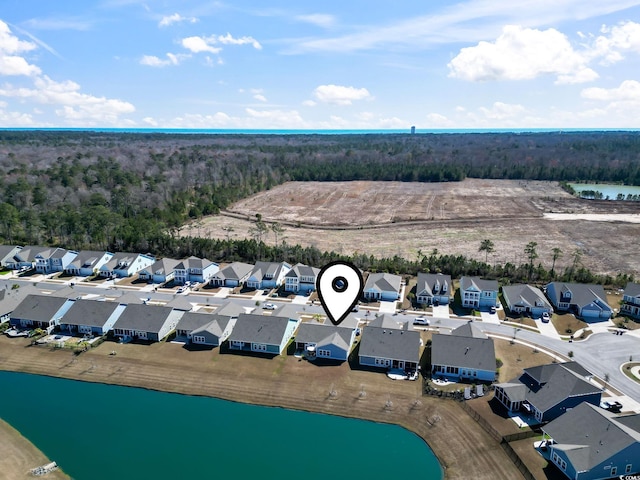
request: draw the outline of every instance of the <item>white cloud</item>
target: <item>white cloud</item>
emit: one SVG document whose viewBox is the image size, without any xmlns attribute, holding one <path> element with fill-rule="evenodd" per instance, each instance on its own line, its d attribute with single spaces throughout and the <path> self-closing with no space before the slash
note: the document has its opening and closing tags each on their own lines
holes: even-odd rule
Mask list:
<svg viewBox="0 0 640 480">
<path fill-rule="evenodd" d="M 195 23 L 199 20 L 195 17 L 185 17 L 175 12 L 174 14 L 162 17 L 158 24 L 159 27 L 166 27 L 178 23 L 188 22 L 189 23 Z"/>
<path fill-rule="evenodd" d="M 41 72 L 40 68 L 27 62 L 23 57 L 6 55 L 4 56 L 0 56 L 0 75 L 14 76 L 21 75 L 30 76 L 40 74 Z"/>
<path fill-rule="evenodd" d="M 191 56 L 187 54 L 178 54 L 166 53 L 166 59 L 162 59 L 156 56 L 150 55 L 145 55 L 140 59 L 140 64 L 153 67 L 157 67 L 174 66 L 179 65 L 181 61 Z"/>
<path fill-rule="evenodd" d="M 371 97 L 369 91 L 365 88 L 357 88 L 350 86 L 342 86 L 329 84 L 327 85 L 320 85 L 314 90 L 313 95 L 320 102 L 338 105 L 351 105 L 353 101 L 367 99 Z"/>
<path fill-rule="evenodd" d="M 28 52 L 37 48 L 37 44 L 30 42 L 21 40 L 12 33 L 7 24 L 0 20 L 0 75 L 15 76 L 21 75 L 28 76 L 40 74 L 41 70 L 36 66 L 31 64 L 23 57 L 17 54 Z"/>
<path fill-rule="evenodd" d="M 147 124 L 153 127 L 157 127 L 159 125 L 157 121 L 152 117 L 144 117 L 142 121 Z"/>
<path fill-rule="evenodd" d="M 579 83 L 594 80 L 599 75 L 587 66 L 587 60 L 584 55 L 574 50 L 566 36 L 555 29 L 539 30 L 510 25 L 504 27 L 502 33 L 493 43 L 482 41 L 475 46 L 461 49 L 460 53 L 448 64 L 451 77 L 472 81 L 503 80 L 523 80 L 532 79 L 545 74 L 557 76 L 557 83 Z"/>
<path fill-rule="evenodd" d="M 581 93 L 581 96 L 586 99 L 601 101 L 627 101 L 640 102 L 640 82 L 633 80 L 625 80 L 616 88 L 608 89 L 595 87 L 583 89 Z"/>
<path fill-rule="evenodd" d="M 304 120 L 296 110 L 285 111 L 281 110 L 258 110 L 250 108 L 245 109 L 245 110 L 249 117 L 247 120 L 248 128 L 306 128 Z"/>
<path fill-rule="evenodd" d="M 202 129 L 207 128 L 221 128 L 234 126 L 230 116 L 223 112 L 218 112 L 212 115 L 190 114 L 186 114 L 175 118 L 168 123 L 167 128 L 198 128 Z"/>
<path fill-rule="evenodd" d="M 63 18 L 51 17 L 49 18 L 33 18 L 26 21 L 25 24 L 34 29 L 41 30 L 67 30 L 88 31 L 92 26 L 94 22 L 78 17 L 67 17 Z"/>
<path fill-rule="evenodd" d="M 80 92 L 80 86 L 72 81 L 56 82 L 45 75 L 34 80 L 34 88 L 17 88 L 10 86 L 6 86 L 0 89 L 0 96 L 34 101 L 39 104 L 52 105 L 60 107 L 54 113 L 73 124 L 115 124 L 120 122 L 120 116 L 134 112 L 135 108 L 131 103 L 120 100 L 98 97 Z"/>
<path fill-rule="evenodd" d="M 443 128 L 455 126 L 454 122 L 449 119 L 445 116 L 437 113 L 431 113 L 427 115 L 427 127 L 434 128 Z"/>
<path fill-rule="evenodd" d="M 250 90 L 252 95 L 253 95 L 253 98 L 261 102 L 266 102 L 268 101 L 264 93 L 263 89 L 257 89 L 255 88 Z"/>
<path fill-rule="evenodd" d="M 316 106 L 317 104 L 315 101 L 311 100 L 306 100 L 302 102 L 302 104 L 303 106 L 312 107 Z"/>
<path fill-rule="evenodd" d="M 628 21 L 612 27 L 603 26 L 601 31 L 604 35 L 597 36 L 593 42 L 591 55 L 594 57 L 603 57 L 603 64 L 612 64 L 620 61 L 624 58 L 623 51 L 631 51 L 640 54 L 640 24 L 634 22 Z"/>
<path fill-rule="evenodd" d="M 252 37 L 248 36 L 234 38 L 231 34 L 227 33 L 226 35 L 213 35 L 208 37 L 194 36 L 182 39 L 181 43 L 183 47 L 194 53 L 208 52 L 215 54 L 219 53 L 222 49 L 219 45 L 251 45 L 256 49 L 260 50 L 262 47 L 260 43 Z"/>
<path fill-rule="evenodd" d="M 299 15 L 294 18 L 297 20 L 303 22 L 308 23 L 324 28 L 329 28 L 335 25 L 336 21 L 335 17 L 333 15 L 325 14 L 309 14 L 307 15 Z"/>
<path fill-rule="evenodd" d="M 208 52 L 215 54 L 219 53 L 222 49 L 219 47 L 214 47 L 208 42 L 206 38 L 195 36 L 182 39 L 181 43 L 183 47 L 189 50 L 194 53 Z"/>
</svg>

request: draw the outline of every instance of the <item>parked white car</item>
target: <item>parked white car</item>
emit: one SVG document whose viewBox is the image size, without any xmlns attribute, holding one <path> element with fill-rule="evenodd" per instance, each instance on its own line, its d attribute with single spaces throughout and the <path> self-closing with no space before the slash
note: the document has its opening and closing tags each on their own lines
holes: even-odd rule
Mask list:
<svg viewBox="0 0 640 480">
<path fill-rule="evenodd" d="M 262 308 L 268 310 L 276 310 L 277 308 L 277 306 L 275 304 L 271 303 L 266 303 L 264 304 L 263 304 Z"/>
<path fill-rule="evenodd" d="M 430 325 L 430 320 L 424 317 L 420 316 L 418 317 L 416 317 L 413 322 L 414 325 Z"/>
</svg>

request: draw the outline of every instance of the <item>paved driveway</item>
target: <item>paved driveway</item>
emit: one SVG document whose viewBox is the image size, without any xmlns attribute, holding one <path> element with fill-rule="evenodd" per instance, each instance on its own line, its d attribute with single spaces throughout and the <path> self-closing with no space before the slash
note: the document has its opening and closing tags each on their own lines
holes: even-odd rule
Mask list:
<svg viewBox="0 0 640 480">
<path fill-rule="evenodd" d="M 395 313 L 396 311 L 396 302 L 392 302 L 382 301 L 380 303 L 379 313 Z"/>
<path fill-rule="evenodd" d="M 442 318 L 449 318 L 450 315 L 449 310 L 449 306 L 447 305 L 440 305 L 438 306 L 434 306 L 432 307 L 433 311 L 433 317 Z"/>
<path fill-rule="evenodd" d="M 500 323 L 499 317 L 498 317 L 497 313 L 492 314 L 491 312 L 480 311 L 482 322 L 486 323 L 497 324 L 499 325 Z"/>
<path fill-rule="evenodd" d="M 541 334 L 559 340 L 560 336 L 551 321 L 547 322 L 542 322 L 542 320 L 538 318 L 539 319 L 535 319 L 536 326 Z"/>
</svg>

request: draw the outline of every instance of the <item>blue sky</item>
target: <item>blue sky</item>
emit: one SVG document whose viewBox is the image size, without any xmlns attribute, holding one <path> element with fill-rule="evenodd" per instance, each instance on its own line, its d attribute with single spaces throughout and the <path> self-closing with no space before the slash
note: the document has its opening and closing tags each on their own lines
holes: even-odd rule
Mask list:
<svg viewBox="0 0 640 480">
<path fill-rule="evenodd" d="M 272 1 L 112 0 L 3 0 L 0 12 L 0 127 L 120 127 L 289 129 L 370 129 L 501 128 L 640 128 L 640 0 L 487 0 L 461 1 L 352 0 L 313 2 Z"/>
</svg>

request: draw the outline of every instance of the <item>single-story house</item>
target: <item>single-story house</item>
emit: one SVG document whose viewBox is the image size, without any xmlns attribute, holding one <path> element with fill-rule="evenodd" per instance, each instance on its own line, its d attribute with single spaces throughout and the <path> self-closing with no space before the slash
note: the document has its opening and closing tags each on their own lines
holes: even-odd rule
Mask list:
<svg viewBox="0 0 640 480">
<path fill-rule="evenodd" d="M 285 317 L 270 315 L 243 314 L 239 315 L 229 339 L 229 348 L 232 350 L 238 350 L 256 352 L 278 355 L 284 352 L 287 344 L 290 340 L 298 326 L 299 321 Z"/>
<path fill-rule="evenodd" d="M 0 267 L 4 267 L 9 268 L 7 266 L 7 262 L 10 262 L 22 248 L 21 246 L 13 245 L 0 245 Z"/>
<path fill-rule="evenodd" d="M 295 337 L 296 345 L 296 350 L 302 351 L 307 358 L 315 358 L 346 361 L 355 338 L 355 329 L 338 326 L 308 322 L 301 324 Z"/>
<path fill-rule="evenodd" d="M 559 311 L 564 311 L 572 313 L 586 321 L 593 320 L 606 320 L 610 319 L 613 313 L 612 308 L 607 304 L 605 291 L 601 285 L 568 283 L 562 282 L 551 282 L 546 287 L 546 292 L 547 296 L 555 308 Z"/>
<path fill-rule="evenodd" d="M 543 293 L 539 288 L 524 284 L 517 284 L 502 287 L 502 294 L 507 307 L 513 314 L 527 314 L 534 318 L 540 318 L 545 313 L 552 314 L 553 308 Z"/>
<path fill-rule="evenodd" d="M 640 319 L 640 283 L 628 282 L 624 290 L 623 297 L 623 302 L 620 308 L 621 313 L 636 319 Z"/>
<path fill-rule="evenodd" d="M 408 323 L 402 328 L 384 328 L 370 325 L 362 329 L 359 351 L 359 364 L 364 366 L 379 367 L 387 369 L 398 369 L 412 372 L 417 370 L 420 358 L 420 332 L 408 329 Z"/>
<path fill-rule="evenodd" d="M 463 308 L 481 309 L 498 306 L 498 290 L 499 288 L 497 280 L 486 280 L 479 277 L 463 276 L 460 281 L 460 294 Z"/>
<path fill-rule="evenodd" d="M 493 382 L 496 377 L 496 360 L 494 342 L 469 322 L 446 334 L 434 334 L 432 338 L 431 351 L 431 371 L 432 377 L 444 377 L 456 381 L 470 381 Z"/>
<path fill-rule="evenodd" d="M 250 289 L 270 289 L 279 287 L 283 283 L 285 275 L 288 273 L 292 266 L 285 262 L 261 262 L 256 262 L 256 263 L 245 283 L 246 287 Z"/>
<path fill-rule="evenodd" d="M 186 312 L 180 320 L 176 329 L 179 338 L 186 338 L 186 341 L 195 344 L 218 346 L 228 338 L 233 330 L 237 319 L 222 315 L 191 312 Z"/>
<path fill-rule="evenodd" d="M 35 257 L 36 263 L 35 268 L 38 273 L 46 274 L 54 272 L 62 272 L 78 254 L 78 252 L 64 249 L 62 248 L 53 248 L 39 252 Z"/>
<path fill-rule="evenodd" d="M 97 336 L 101 336 L 107 334 L 113 327 L 115 323 L 126 307 L 116 302 L 112 302 L 97 300 L 77 299 L 65 314 L 61 317 L 59 325 L 61 330 L 73 334 L 83 334 Z"/>
<path fill-rule="evenodd" d="M 151 265 L 142 269 L 138 273 L 138 278 L 141 280 L 156 284 L 162 284 L 174 279 L 175 274 L 175 267 L 182 262 L 179 260 L 168 258 L 163 258 L 158 260 L 157 260 Z"/>
<path fill-rule="evenodd" d="M 225 287 L 234 288 L 243 284 L 248 278 L 254 268 L 254 265 L 240 262 L 234 262 L 229 265 L 221 269 L 213 275 L 210 281 L 211 285 L 217 287 Z"/>
<path fill-rule="evenodd" d="M 69 309 L 73 304 L 74 300 L 68 298 L 49 295 L 31 294 L 26 296 L 22 302 L 14 309 L 10 316 L 10 325 L 23 328 L 39 328 L 51 331 L 54 327 L 58 325 L 61 318 Z"/>
<path fill-rule="evenodd" d="M 178 263 L 175 267 L 174 283 L 181 285 L 183 285 L 188 281 L 194 283 L 208 283 L 215 273 L 219 271 L 219 265 L 205 258 L 200 258 L 192 256 Z"/>
<path fill-rule="evenodd" d="M 185 312 L 162 306 L 138 304 L 128 304 L 114 325 L 114 336 L 151 341 L 160 341 L 172 332 L 176 327 L 178 322 Z"/>
<path fill-rule="evenodd" d="M 544 455 L 570 480 L 602 480 L 612 478 L 637 478 L 640 473 L 640 415 L 618 415 L 587 403 L 582 403 L 546 425 L 542 427 L 547 450 Z"/>
<path fill-rule="evenodd" d="M 299 263 L 292 267 L 290 271 L 285 276 L 285 291 L 294 293 L 305 294 L 315 290 L 316 286 L 316 280 L 319 273 L 320 269 Z"/>
<path fill-rule="evenodd" d="M 447 275 L 439 273 L 435 274 L 425 273 L 418 273 L 416 289 L 416 303 L 423 305 L 445 305 L 449 304 L 452 291 L 452 284 L 450 275 Z"/>
<path fill-rule="evenodd" d="M 37 288 L 32 285 L 23 285 L 16 288 L 12 288 L 7 283 L 4 288 L 0 289 L 0 324 L 9 321 L 12 313 L 19 304 L 30 294 L 39 294 L 40 292 Z"/>
<path fill-rule="evenodd" d="M 584 402 L 599 406 L 601 399 L 601 389 L 589 381 L 591 373 L 575 362 L 558 363 L 549 364 L 525 369 L 520 377 L 505 383 L 497 384 L 495 388 L 495 398 L 510 411 L 517 411 L 523 409 L 531 413 L 539 423 L 544 423 L 552 420 Z"/>
<path fill-rule="evenodd" d="M 99 269 L 108 262 L 113 257 L 113 253 L 105 251 L 96 251 L 82 250 L 67 265 L 63 270 L 69 275 L 80 276 L 87 277 L 98 273 Z"/>
<path fill-rule="evenodd" d="M 401 276 L 387 273 L 370 273 L 363 288 L 363 294 L 365 299 L 369 301 L 397 301 L 400 297 L 402 278 Z"/>
<path fill-rule="evenodd" d="M 108 278 L 114 276 L 121 278 L 129 277 L 143 269 L 152 265 L 155 261 L 155 257 L 149 255 L 124 252 L 119 252 L 114 254 L 110 260 L 99 268 L 99 276 Z"/>
</svg>

